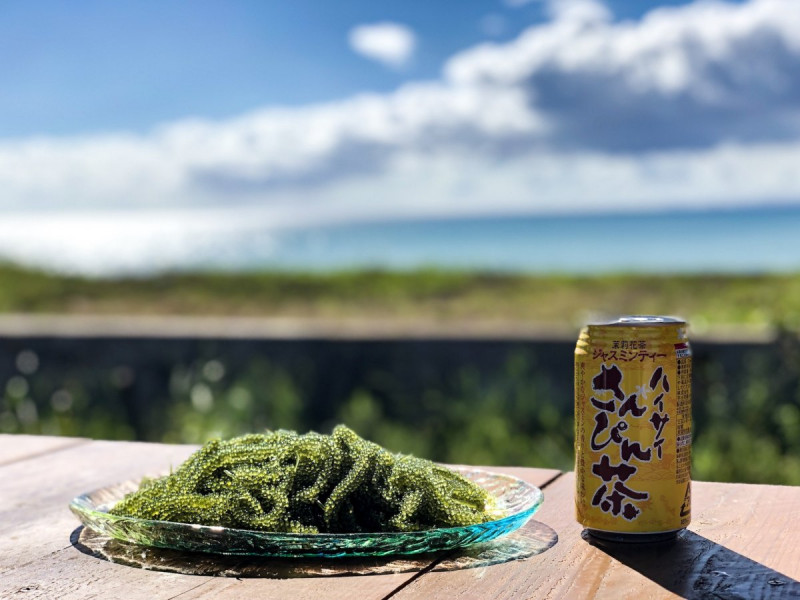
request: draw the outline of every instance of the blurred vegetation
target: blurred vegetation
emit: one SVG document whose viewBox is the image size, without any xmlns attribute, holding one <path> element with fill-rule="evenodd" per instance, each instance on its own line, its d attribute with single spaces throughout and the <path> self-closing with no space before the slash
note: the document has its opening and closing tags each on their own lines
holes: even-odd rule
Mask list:
<svg viewBox="0 0 800 600">
<path fill-rule="evenodd" d="M 377 363 L 364 365 L 363 355 L 354 356 L 352 372 L 334 361 L 315 358 L 314 366 L 297 362 L 280 343 L 270 348 L 209 345 L 207 341 L 191 347 L 190 358 L 161 356 L 156 362 L 133 365 L 100 362 L 100 357 L 131 341 L 96 339 L 93 355 L 63 339 L 54 351 L 46 340 L 26 340 L 0 350 L 0 432 L 72 435 L 101 438 L 200 443 L 212 437 L 279 428 L 328 432 L 340 421 L 388 448 L 446 462 L 572 468 L 573 414 L 570 341 L 547 346 L 537 342 L 493 344 L 477 360 L 449 360 L 458 342 L 432 347 L 423 342 L 399 352 L 385 350 Z M 773 343 L 696 345 L 694 368 L 694 477 L 699 479 L 800 485 L 800 343 L 796 334 L 783 330 Z M 350 353 L 359 343 L 317 342 L 337 346 L 326 350 L 332 356 Z M 407 358 L 419 353 L 426 370 Z M 143 347 L 135 347 L 130 355 L 147 354 Z M 377 346 L 366 349 L 369 355 L 379 354 Z M 306 354 L 310 346 L 302 346 L 295 355 Z M 161 348 L 177 341 L 160 341 Z"/>
<path fill-rule="evenodd" d="M 129 359 L 111 359 L 112 349 L 133 343 L 129 340 L 96 340 L 97 348 L 77 347 L 78 341 L 0 340 L 0 432 L 37 433 L 105 438 L 200 443 L 209 438 L 271 428 L 328 431 L 339 422 L 392 449 L 447 462 L 572 468 L 572 415 L 571 340 L 554 349 L 539 342 L 502 343 L 481 355 L 452 357 L 454 346 L 434 349 L 431 343 L 367 364 L 371 349 L 348 362 L 323 358 L 308 359 L 309 346 L 287 354 L 286 347 L 243 347 L 235 350 L 208 342 L 156 357 L 167 344 L 157 340 L 129 351 Z M 696 354 L 694 372 L 694 477 L 709 480 L 800 484 L 800 274 L 663 276 L 605 275 L 595 277 L 465 273 L 440 271 L 303 273 L 169 274 L 145 278 L 97 279 L 57 275 L 0 264 L 0 313 L 246 315 L 450 323 L 457 326 L 477 323 L 575 326 L 595 314 L 679 314 L 690 319 L 695 333 L 722 325 L 776 332 L 775 342 L 712 348 Z M 414 351 L 423 358 L 409 360 Z"/>
<path fill-rule="evenodd" d="M 695 332 L 714 325 L 766 327 L 777 325 L 800 330 L 800 274 L 722 275 L 678 275 L 672 276 L 624 275 L 576 276 L 479 273 L 427 270 L 404 272 L 364 271 L 322 273 L 271 272 L 245 273 L 179 273 L 142 278 L 97 279 L 56 275 L 0 263 L 0 312 L 107 314 L 249 315 L 367 319 L 412 319 L 441 322 L 542 323 L 573 326 L 588 319 L 587 307 L 595 314 L 679 314 L 692 320 Z"/>
</svg>

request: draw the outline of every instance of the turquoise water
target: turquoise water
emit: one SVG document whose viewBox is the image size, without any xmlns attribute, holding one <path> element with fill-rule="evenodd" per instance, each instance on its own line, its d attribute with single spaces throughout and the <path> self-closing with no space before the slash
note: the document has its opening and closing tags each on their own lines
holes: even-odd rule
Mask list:
<svg viewBox="0 0 800 600">
<path fill-rule="evenodd" d="M 205 269 L 242 270 L 281 269 L 324 270 L 362 268 L 409 269 L 426 267 L 550 273 L 643 272 L 766 272 L 800 270 L 800 205 L 793 207 L 753 208 L 727 211 L 613 215 L 523 216 L 405 220 L 304 227 L 280 227 L 265 214 L 232 209 L 203 214 L 193 211 L 111 213 L 6 215 L 0 222 L 0 259 L 57 270 L 95 275 L 146 274 L 160 271 Z"/>
<path fill-rule="evenodd" d="M 786 209 L 757 209 L 723 212 L 551 217 L 510 217 L 479 219 L 448 219 L 358 224 L 277 232 L 270 256 L 251 256 L 245 261 L 250 268 L 266 263 L 275 266 L 323 269 L 347 267 L 370 267 L 411 268 L 425 266 L 536 272 L 569 272 L 573 273 L 621 271 L 695 272 L 700 271 L 744 272 L 800 270 L 800 208 Z"/>
</svg>

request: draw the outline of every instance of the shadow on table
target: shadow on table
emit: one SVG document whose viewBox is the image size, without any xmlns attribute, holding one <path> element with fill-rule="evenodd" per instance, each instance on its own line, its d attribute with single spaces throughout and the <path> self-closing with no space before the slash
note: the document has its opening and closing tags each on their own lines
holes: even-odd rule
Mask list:
<svg viewBox="0 0 800 600">
<path fill-rule="evenodd" d="M 800 598 L 800 582 L 691 531 L 684 531 L 672 542 L 649 544 L 622 544 L 597 540 L 584 531 L 581 536 L 587 541 L 622 563 L 638 572 L 667 590 L 684 598 L 748 599 L 753 598 Z"/>
<path fill-rule="evenodd" d="M 326 560 L 303 558 L 290 559 L 217 555 L 140 546 L 115 540 L 84 527 L 79 527 L 73 531 L 70 540 L 73 546 L 81 552 L 99 559 L 143 569 L 194 575 L 236 577 L 287 578 L 305 577 L 369 575 L 436 570 L 445 571 L 484 567 L 530 557 L 546 551 L 557 543 L 558 535 L 553 529 L 542 523 L 532 520 L 517 531 L 498 539 L 450 552 L 395 557 L 339 558 Z"/>
</svg>

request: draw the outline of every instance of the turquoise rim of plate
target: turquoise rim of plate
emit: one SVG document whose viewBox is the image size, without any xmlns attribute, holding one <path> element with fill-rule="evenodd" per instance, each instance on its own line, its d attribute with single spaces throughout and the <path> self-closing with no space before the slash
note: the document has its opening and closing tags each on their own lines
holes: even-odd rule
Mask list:
<svg viewBox="0 0 800 600">
<path fill-rule="evenodd" d="M 528 521 L 543 503 L 544 496 L 540 489 L 514 476 L 472 468 L 449 466 L 454 470 L 471 479 L 496 496 L 510 512 L 500 519 L 463 527 L 441 528 L 410 532 L 293 534 L 259 531 L 141 519 L 108 514 L 107 510 L 126 493 L 136 488 L 136 482 L 128 481 L 81 495 L 73 499 L 68 507 L 86 527 L 123 542 L 160 548 L 231 555 L 250 555 L 280 557 L 329 557 L 405 555 L 456 549 L 495 539 L 516 530 Z"/>
</svg>

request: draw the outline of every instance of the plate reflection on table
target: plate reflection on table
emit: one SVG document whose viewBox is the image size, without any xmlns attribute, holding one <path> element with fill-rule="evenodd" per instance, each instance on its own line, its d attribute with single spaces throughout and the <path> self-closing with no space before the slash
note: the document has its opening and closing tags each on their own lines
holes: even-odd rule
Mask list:
<svg viewBox="0 0 800 600">
<path fill-rule="evenodd" d="M 335 560 L 303 558 L 279 558 L 220 555 L 141 546 L 116 540 L 82 526 L 73 532 L 72 545 L 82 552 L 107 561 L 143 569 L 192 575 L 236 577 L 287 578 L 356 575 L 373 575 L 420 571 L 424 569 L 436 571 L 450 571 L 485 567 L 516 560 L 526 559 L 546 551 L 557 543 L 559 537 L 551 527 L 532 519 L 522 527 L 504 537 L 447 552 L 419 554 L 411 556 L 342 558 Z"/>
</svg>

